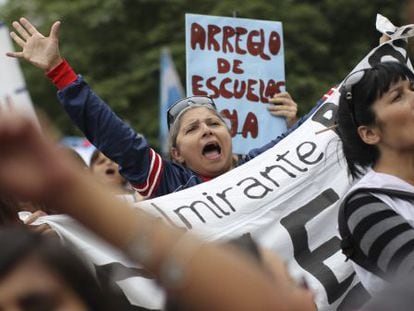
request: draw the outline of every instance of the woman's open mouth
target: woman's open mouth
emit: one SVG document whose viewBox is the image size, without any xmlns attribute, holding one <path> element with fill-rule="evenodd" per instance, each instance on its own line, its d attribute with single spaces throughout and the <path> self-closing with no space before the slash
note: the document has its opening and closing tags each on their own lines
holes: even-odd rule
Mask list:
<svg viewBox="0 0 414 311">
<path fill-rule="evenodd" d="M 221 155 L 221 149 L 220 145 L 216 142 L 211 142 L 213 143 L 207 143 L 204 147 L 202 151 L 203 157 L 204 155 L 207 159 L 212 160 L 218 159 Z"/>
<path fill-rule="evenodd" d="M 115 174 L 115 170 L 112 168 L 108 168 L 107 170 L 106 168 L 105 174 L 111 176 L 113 176 Z"/>
</svg>

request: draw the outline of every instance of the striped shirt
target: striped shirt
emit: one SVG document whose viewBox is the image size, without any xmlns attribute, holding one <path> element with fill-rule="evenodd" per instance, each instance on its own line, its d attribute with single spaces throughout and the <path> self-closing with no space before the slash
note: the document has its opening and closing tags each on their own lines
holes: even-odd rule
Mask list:
<svg viewBox="0 0 414 311">
<path fill-rule="evenodd" d="M 412 272 L 414 268 L 414 229 L 409 222 L 392 208 L 377 197 L 370 194 L 360 193 L 351 198 L 345 210 L 345 218 L 349 229 L 352 235 L 353 242 L 357 244 L 373 265 L 375 265 L 381 271 L 391 278 L 400 277 Z"/>
</svg>

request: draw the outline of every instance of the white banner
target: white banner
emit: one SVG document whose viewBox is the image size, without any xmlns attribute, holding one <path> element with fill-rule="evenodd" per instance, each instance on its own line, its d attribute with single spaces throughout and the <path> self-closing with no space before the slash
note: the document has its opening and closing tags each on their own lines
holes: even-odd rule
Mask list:
<svg viewBox="0 0 414 311">
<path fill-rule="evenodd" d="M 140 206 L 149 212 L 164 219 L 168 223 L 198 234 L 208 241 L 225 240 L 250 232 L 261 245 L 272 249 L 288 262 L 293 274 L 305 276 L 314 293 L 319 310 L 340 310 L 361 291 L 359 282 L 350 264 L 341 253 L 337 229 L 337 213 L 340 199 L 350 186 L 350 182 L 338 138 L 334 130 L 327 130 L 334 122 L 340 92 L 334 89 L 316 111 L 302 125 L 274 147 L 251 161 L 213 180 L 185 190 L 144 202 Z M 354 69 L 367 68 L 380 61 L 393 59 L 403 62 L 408 62 L 405 48 L 407 44 L 404 39 L 414 34 L 414 24 L 396 29 L 391 40 L 372 50 Z M 121 263 L 119 256 L 91 240 L 87 246 L 83 245 L 88 240 L 79 228 L 75 229 L 64 222 L 57 222 L 53 215 L 43 219 L 53 226 L 65 237 L 85 251 L 96 265 L 101 265 L 100 255 L 105 258 L 104 263 Z M 148 307 L 161 307 L 161 295 L 155 294 L 154 287 L 142 287 L 136 292 L 127 290 L 135 282 L 144 278 L 126 278 L 123 282 L 132 282 L 123 287 L 124 291 L 133 302 Z M 139 298 L 144 294 L 148 299 Z"/>
</svg>

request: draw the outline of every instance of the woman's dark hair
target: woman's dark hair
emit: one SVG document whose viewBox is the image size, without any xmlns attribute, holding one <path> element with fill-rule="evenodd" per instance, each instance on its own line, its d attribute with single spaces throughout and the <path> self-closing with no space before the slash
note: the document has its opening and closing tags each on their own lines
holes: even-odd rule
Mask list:
<svg viewBox="0 0 414 311">
<path fill-rule="evenodd" d="M 388 91 L 392 85 L 401 80 L 407 80 L 414 81 L 414 75 L 408 67 L 398 62 L 383 62 L 375 65 L 371 68 L 365 70 L 361 79 L 352 85 L 353 75 L 358 75 L 358 73 L 351 74 L 345 81 L 341 89 L 341 93 L 337 115 L 337 119 L 338 127 L 337 132 L 342 142 L 342 146 L 348 167 L 350 175 L 354 178 L 360 177 L 363 173 L 363 169 L 371 166 L 375 164 L 379 157 L 379 151 L 376 146 L 367 144 L 360 138 L 357 129 L 360 125 L 373 125 L 377 121 L 372 107 L 375 101 Z M 351 94 L 351 98 L 347 95 Z"/>
<path fill-rule="evenodd" d="M 0 279 L 3 278 L 26 259 L 30 257 L 38 258 L 45 266 L 61 278 L 80 298 L 90 310 L 115 310 L 113 303 L 110 299 L 108 293 L 102 289 L 82 259 L 81 259 L 69 249 L 60 244 L 59 241 L 33 232 L 25 228 L 10 228 L 0 229 L 0 243 L 1 247 L 0 258 Z"/>
</svg>

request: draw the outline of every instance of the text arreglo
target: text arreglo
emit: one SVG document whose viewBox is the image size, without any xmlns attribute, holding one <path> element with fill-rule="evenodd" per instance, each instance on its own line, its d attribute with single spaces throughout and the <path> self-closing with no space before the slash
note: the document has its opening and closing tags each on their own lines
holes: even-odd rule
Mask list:
<svg viewBox="0 0 414 311">
<path fill-rule="evenodd" d="M 275 56 L 279 53 L 281 46 L 281 39 L 279 33 L 276 31 L 271 31 L 267 38 L 263 29 L 255 30 L 248 30 L 242 26 L 237 27 L 225 26 L 221 27 L 211 24 L 207 26 L 207 31 L 204 27 L 197 23 L 192 23 L 191 28 L 191 47 L 194 51 L 198 45 L 201 50 L 205 50 L 207 48 L 209 50 L 220 51 L 224 53 L 235 53 L 240 55 L 244 55 L 247 53 L 253 56 L 257 56 L 265 60 L 270 60 L 271 58 L 265 51 L 266 46 L 271 55 Z M 222 38 L 220 43 L 215 37 L 220 34 Z M 246 36 L 245 40 L 241 39 Z"/>
<path fill-rule="evenodd" d="M 281 39 L 278 31 L 272 31 L 266 36 L 264 29 L 252 30 L 248 30 L 243 27 L 219 26 L 211 24 L 205 28 L 201 25 L 197 23 L 191 23 L 191 49 L 205 50 L 242 55 L 249 55 L 257 57 L 265 61 L 271 60 L 270 55 L 275 56 L 280 53 L 281 43 Z M 285 81 L 277 81 L 273 79 L 264 80 L 262 79 L 233 79 L 229 77 L 221 77 L 213 76 L 206 79 L 199 75 L 191 75 L 192 94 L 214 98 L 237 99 L 245 99 L 249 102 L 269 103 L 269 98 L 276 94 L 281 92 L 281 88 L 285 86 Z M 236 110 L 225 109 L 221 112 L 224 118 L 229 119 L 231 136 L 241 134 L 245 139 L 249 133 L 252 139 L 258 137 L 258 121 L 256 116 L 252 111 L 247 114 L 240 131 L 239 130 L 239 118 Z M 222 58 L 217 58 L 217 74 L 225 74 L 231 72 L 234 74 L 244 74 L 244 70 L 242 66 L 243 62 L 238 59 L 229 60 Z M 221 36 L 221 41 L 216 37 Z"/>
</svg>

